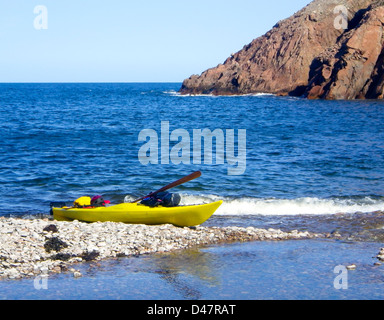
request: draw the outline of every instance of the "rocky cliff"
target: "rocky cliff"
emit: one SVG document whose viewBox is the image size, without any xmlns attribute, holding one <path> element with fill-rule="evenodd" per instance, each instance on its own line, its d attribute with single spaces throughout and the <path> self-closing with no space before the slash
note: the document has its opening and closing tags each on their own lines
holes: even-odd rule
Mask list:
<svg viewBox="0 0 384 320">
<path fill-rule="evenodd" d="M 291 17 L 279 22 L 266 34 L 254 40 L 238 52 L 230 56 L 224 63 L 205 71 L 200 75 L 194 75 L 184 81 L 180 90 L 181 94 L 221 94 L 225 95 L 255 93 L 271 93 L 283 95 L 305 96 L 309 98 L 343 99 L 366 98 L 383 98 L 384 78 L 383 70 L 384 66 L 384 0 L 315 0 Z M 339 11 L 340 6 L 346 10 Z M 342 13 L 347 15 L 344 20 Z"/>
</svg>

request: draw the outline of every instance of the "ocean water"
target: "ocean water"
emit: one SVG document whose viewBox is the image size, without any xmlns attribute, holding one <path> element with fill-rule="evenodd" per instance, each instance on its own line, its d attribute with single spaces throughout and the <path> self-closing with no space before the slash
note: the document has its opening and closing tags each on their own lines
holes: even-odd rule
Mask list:
<svg viewBox="0 0 384 320">
<path fill-rule="evenodd" d="M 304 99 L 277 97 L 270 95 L 251 95 L 236 97 L 178 96 L 179 83 L 95 84 L 0 84 L 0 110 L 3 120 L 0 124 L 0 192 L 2 196 L 0 211 L 2 215 L 47 214 L 50 201 L 71 201 L 82 195 L 102 194 L 113 202 L 124 201 L 125 196 L 132 197 L 146 194 L 196 170 L 202 170 L 202 177 L 173 190 L 183 195 L 184 203 L 196 203 L 222 198 L 226 201 L 216 214 L 223 215 L 279 215 L 352 213 L 382 210 L 384 203 L 384 103 L 380 101 L 309 101 Z M 228 175 L 228 169 L 237 166 L 229 164 L 227 158 L 221 163 L 215 160 L 215 139 L 213 139 L 212 164 L 204 164 L 204 146 L 200 148 L 202 155 L 201 165 L 192 159 L 193 129 L 221 130 L 225 134 L 227 129 L 234 129 L 235 151 L 236 155 L 240 128 L 246 130 L 246 150 L 239 151 L 246 156 L 245 172 L 240 175 Z M 161 147 L 161 122 L 169 122 L 169 132 L 183 128 L 191 138 L 190 164 L 163 163 L 160 151 L 157 164 L 143 165 L 139 160 L 139 150 L 147 142 L 137 139 L 143 129 L 151 129 L 159 135 L 158 146 Z M 172 149 L 179 141 L 170 141 L 168 150 Z"/>
<path fill-rule="evenodd" d="M 275 275 L 256 276 L 252 270 L 262 268 L 258 261 L 250 262 L 249 257 L 272 251 L 281 258 L 284 252 L 303 252 L 298 258 L 318 269 L 321 262 L 310 259 L 312 252 L 319 251 L 324 259 L 329 259 L 326 278 L 334 277 L 332 270 L 343 250 L 350 250 L 351 261 L 358 260 L 362 251 L 371 258 L 384 240 L 384 177 L 384 101 L 316 101 L 263 94 L 232 97 L 200 96 L 182 96 L 177 93 L 181 83 L 53 83 L 35 84 L 0 84 L 0 110 L 2 117 L 0 124 L 0 215 L 39 218 L 48 215 L 50 201 L 72 201 L 80 196 L 101 194 L 115 204 L 144 195 L 199 169 L 203 176 L 172 190 L 181 194 L 183 204 L 202 203 L 223 198 L 223 206 L 203 225 L 212 226 L 232 225 L 305 230 L 329 233 L 337 231 L 342 235 L 342 242 L 306 242 L 305 249 L 300 249 L 300 241 L 283 244 L 255 244 L 244 247 L 218 247 L 205 249 L 229 262 L 234 253 L 239 262 L 248 263 L 250 270 L 241 272 L 242 281 L 252 276 L 256 282 L 266 279 L 261 289 L 274 285 L 272 294 L 247 288 L 239 291 L 213 284 L 194 296 L 199 281 L 192 288 L 192 297 L 175 290 L 164 296 L 155 291 L 146 295 L 125 295 L 126 289 L 135 289 L 135 281 L 94 295 L 80 290 L 83 298 L 138 298 L 201 299 L 286 298 L 377 298 L 377 280 L 380 284 L 381 271 L 374 271 L 374 286 L 365 285 L 361 291 L 334 292 L 322 291 L 321 295 L 313 294 L 325 281 L 308 280 L 306 270 L 298 274 L 300 281 L 285 292 L 277 292 L 278 285 L 271 282 L 273 277 L 294 266 L 292 257 L 275 264 Z M 212 152 L 205 152 L 205 142 L 201 146 L 201 164 L 194 157 L 193 130 L 221 131 L 225 136 L 224 145 L 220 144 L 220 139 L 213 139 Z M 166 277 L 150 267 L 157 258 L 143 258 L 146 272 L 138 274 L 130 272 L 145 282 L 155 278 L 164 286 L 168 286 Z M 102 281 L 96 286 L 107 287 L 106 283 L 118 283 L 120 275 L 133 260 L 116 269 L 104 280 L 102 272 L 93 280 L 93 273 L 79 281 Z M 140 160 L 140 150 L 150 141 L 158 145 L 157 164 L 144 165 Z M 2 298 L 23 298 L 25 280 L 4 287 Z M 175 152 L 167 164 L 162 156 L 176 149 L 184 141 L 184 162 L 177 164 L 174 160 L 183 156 L 182 152 Z M 66 292 L 73 283 L 64 277 L 66 285 L 60 285 L 62 278 L 50 284 L 59 286 L 58 292 Z M 313 292 L 291 295 L 299 286 L 308 286 L 311 281 Z M 139 135 L 154 132 L 158 139 L 139 140 Z M 362 278 L 372 276 L 371 268 L 365 267 Z M 230 169 L 241 168 L 239 175 L 229 175 Z M 47 297 L 33 289 L 32 297 Z M 189 142 L 177 137 L 181 133 L 190 138 Z M 212 288 L 229 291 L 221 296 Z M 238 140 L 244 129 L 247 138 Z M 61 298 L 50 291 L 50 298 Z M 172 133 L 176 136 L 175 141 L 169 141 Z M 161 132 L 168 125 L 170 133 Z M 372 264 L 367 257 L 363 265 Z M 231 146 L 230 132 L 235 137 Z M 203 163 L 211 157 L 213 163 Z M 73 293 L 65 298 L 77 298 Z M 235 153 L 230 157 L 232 144 Z M 144 156 L 153 156 L 147 151 Z"/>
</svg>

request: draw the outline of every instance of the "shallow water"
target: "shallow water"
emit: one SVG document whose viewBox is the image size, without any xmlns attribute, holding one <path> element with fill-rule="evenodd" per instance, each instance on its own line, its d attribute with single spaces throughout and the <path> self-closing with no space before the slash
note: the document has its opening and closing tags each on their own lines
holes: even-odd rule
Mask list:
<svg viewBox="0 0 384 320">
<path fill-rule="evenodd" d="M 1 282 L 0 291 L 0 299 L 124 299 L 147 300 L 172 300 L 177 299 L 194 300 L 198 299 L 207 300 L 296 299 L 384 299 L 384 266 L 374 266 L 375 256 L 380 248 L 380 243 L 364 242 L 350 242 L 330 240 L 288 240 L 290 241 L 238 243 L 197 248 L 172 253 L 148 255 L 138 257 L 122 258 L 96 263 L 86 263 L 76 266 L 84 276 L 76 279 L 70 274 L 51 275 L 47 281 L 47 289 L 35 290 L 34 279 L 27 279 Z M 356 264 L 356 270 L 347 270 L 346 289 L 336 289 L 334 283 L 342 283 L 335 278 L 341 273 L 334 273 L 336 266 L 345 266 Z"/>
<path fill-rule="evenodd" d="M 339 239 L 351 241 L 359 241 L 384 242 L 384 212 L 378 211 L 379 212 L 365 213 L 338 214 L 328 215 L 282 215 L 278 216 L 268 215 L 224 216 L 216 215 L 203 224 L 205 226 L 233 226 L 262 228 L 266 229 L 270 228 L 283 230 L 288 232 L 292 230 L 307 231 L 314 233 L 319 233 L 325 235 L 333 236 L 337 235 Z"/>
</svg>

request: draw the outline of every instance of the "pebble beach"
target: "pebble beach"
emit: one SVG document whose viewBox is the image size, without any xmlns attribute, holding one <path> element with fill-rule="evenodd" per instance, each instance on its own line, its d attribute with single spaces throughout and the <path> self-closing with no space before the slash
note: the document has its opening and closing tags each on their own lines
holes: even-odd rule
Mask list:
<svg viewBox="0 0 384 320">
<path fill-rule="evenodd" d="M 205 227 L 201 226 L 184 228 L 167 225 L 152 226 L 144 225 L 133 225 L 111 222 L 83 223 L 76 220 L 72 222 L 54 221 L 47 219 L 31 219 L 9 218 L 1 217 L 0 222 L 0 279 L 18 279 L 40 275 L 47 275 L 55 273 L 70 272 L 75 277 L 82 277 L 81 272 L 76 269 L 76 264 L 86 261 L 95 261 L 113 258 L 163 252 L 167 252 L 211 244 L 252 241 L 271 240 L 306 239 L 326 237 L 322 234 L 297 231 L 284 232 L 276 229 L 262 229 L 251 227 Z"/>
</svg>

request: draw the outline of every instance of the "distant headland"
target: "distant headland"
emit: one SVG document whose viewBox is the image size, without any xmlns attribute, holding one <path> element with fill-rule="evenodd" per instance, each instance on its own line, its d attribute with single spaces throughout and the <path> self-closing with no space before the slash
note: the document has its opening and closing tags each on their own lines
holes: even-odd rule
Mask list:
<svg viewBox="0 0 384 320">
<path fill-rule="evenodd" d="M 302 96 L 311 99 L 383 99 L 384 93 L 384 0 L 315 0 L 286 20 L 280 21 L 267 33 L 255 39 L 241 50 L 227 58 L 224 63 L 205 71 L 200 75 L 193 75 L 184 81 L 180 90 L 180 94 L 199 94 L 230 95 L 260 93 L 270 93 L 278 95 Z"/>
</svg>

